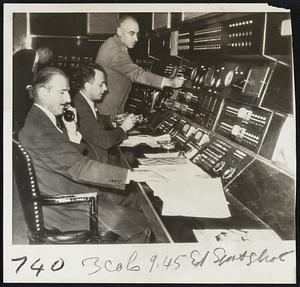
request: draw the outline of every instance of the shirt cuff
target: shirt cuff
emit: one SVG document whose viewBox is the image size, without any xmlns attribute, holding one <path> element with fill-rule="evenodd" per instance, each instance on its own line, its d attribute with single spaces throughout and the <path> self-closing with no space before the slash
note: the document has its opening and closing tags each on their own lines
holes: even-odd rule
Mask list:
<svg viewBox="0 0 300 287">
<path fill-rule="evenodd" d="M 127 133 L 125 129 L 121 126 L 118 126 L 126 133 Z"/>
<path fill-rule="evenodd" d="M 130 182 L 132 178 L 132 174 L 131 170 L 128 170 L 128 172 L 126 178 L 125 184 L 129 184 L 129 182 Z"/>
<path fill-rule="evenodd" d="M 164 76 L 161 84 L 161 89 L 163 89 L 165 85 L 166 78 Z"/>
<path fill-rule="evenodd" d="M 112 116 L 110 117 L 112 126 L 115 128 L 117 127 L 116 118 L 115 116 Z"/>
<path fill-rule="evenodd" d="M 72 135 L 68 134 L 70 141 L 77 144 L 80 144 L 82 137 L 82 136 L 77 130 L 76 135 Z"/>
</svg>

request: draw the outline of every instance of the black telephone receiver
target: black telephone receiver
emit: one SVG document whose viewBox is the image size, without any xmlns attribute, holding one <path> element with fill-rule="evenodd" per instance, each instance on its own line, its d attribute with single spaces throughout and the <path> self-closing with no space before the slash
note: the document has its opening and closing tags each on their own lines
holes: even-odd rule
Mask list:
<svg viewBox="0 0 300 287">
<path fill-rule="evenodd" d="M 66 121 L 69 122 L 73 121 L 75 118 L 75 114 L 72 112 L 74 111 L 68 110 L 68 106 L 65 106 L 63 112 L 63 116 Z"/>
</svg>

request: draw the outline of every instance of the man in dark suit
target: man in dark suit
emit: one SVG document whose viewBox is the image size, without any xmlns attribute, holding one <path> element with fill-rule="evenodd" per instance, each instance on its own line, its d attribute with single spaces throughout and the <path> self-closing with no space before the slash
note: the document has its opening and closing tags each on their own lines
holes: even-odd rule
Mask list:
<svg viewBox="0 0 300 287">
<path fill-rule="evenodd" d="M 78 80 L 80 87 L 80 89 L 73 100 L 78 116 L 78 124 L 84 140 L 99 148 L 97 150 L 101 162 L 119 165 L 120 162 L 117 156 L 109 152 L 108 150 L 121 143 L 127 136 L 126 132 L 134 126 L 136 122 L 136 117 L 132 115 L 127 116 L 120 126 L 117 125 L 112 116 L 106 115 L 100 115 L 95 105 L 96 102 L 101 100 L 107 90 L 106 85 L 106 77 L 105 72 L 101 66 L 97 64 L 93 64 L 89 65 L 85 65 L 80 67 L 78 75 Z"/>
<path fill-rule="evenodd" d="M 26 88 L 27 86 L 32 84 L 33 78 L 38 71 L 43 67 L 47 65 L 51 60 L 53 52 L 49 48 L 45 47 L 41 47 L 35 51 L 31 49 L 22 49 L 17 52 L 13 55 L 13 106 L 14 130 L 19 130 L 23 126 L 26 116 L 32 105 L 33 101 L 30 97 L 29 93 Z"/>
<path fill-rule="evenodd" d="M 143 68 L 133 63 L 128 53 L 128 50 L 134 47 L 138 40 L 139 26 L 136 20 L 132 17 L 127 16 L 120 19 L 117 30 L 117 34 L 111 37 L 104 42 L 99 49 L 96 59 L 96 63 L 100 64 L 105 70 L 107 74 L 108 90 L 109 94 L 100 102 L 96 105 L 101 114 L 110 115 L 116 115 L 124 112 L 124 107 L 126 102 L 133 82 L 135 82 L 151 86 L 161 89 L 165 87 L 179 88 L 183 85 L 184 79 L 178 77 L 172 78 L 166 78 L 144 70 Z"/>
<path fill-rule="evenodd" d="M 65 132 L 57 125 L 56 116 L 62 115 L 65 106 L 70 103 L 69 84 L 66 75 L 59 69 L 49 67 L 40 71 L 36 76 L 33 83 L 33 89 L 34 103 L 19 134 L 19 139 L 32 158 L 36 173 L 40 192 L 47 195 L 71 194 L 95 191 L 97 186 L 112 187 L 123 190 L 129 180 L 144 181 L 152 178 L 153 174 L 131 172 L 126 169 L 109 165 L 93 160 L 79 152 L 84 149 L 81 135 L 76 126 L 76 120 L 68 123 L 63 117 L 63 122 L 65 126 Z M 100 192 L 99 209 L 99 229 L 115 232 L 124 241 L 143 241 L 148 234 L 144 234 L 148 224 L 142 213 L 118 206 L 111 202 Z M 87 227 L 88 209 L 78 205 L 72 205 L 61 207 L 44 207 L 44 221 L 47 229 L 57 228 L 62 230 L 81 229 Z"/>
</svg>

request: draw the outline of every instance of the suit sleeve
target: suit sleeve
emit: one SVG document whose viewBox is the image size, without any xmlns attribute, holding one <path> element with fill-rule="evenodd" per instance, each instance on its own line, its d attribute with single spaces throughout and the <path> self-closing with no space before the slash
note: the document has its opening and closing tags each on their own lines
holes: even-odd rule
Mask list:
<svg viewBox="0 0 300 287">
<path fill-rule="evenodd" d="M 98 121 L 90 110 L 83 108 L 80 105 L 76 106 L 79 117 L 79 123 L 80 131 L 84 139 L 89 142 L 103 149 L 107 150 L 112 147 L 121 143 L 125 139 L 127 138 L 127 135 L 122 128 L 118 127 L 113 129 L 106 130 L 104 126 L 109 126 L 107 117 L 106 119 L 106 123 L 101 123 L 102 116 Z"/>
<path fill-rule="evenodd" d="M 112 122 L 111 120 L 111 116 L 109 115 L 100 115 L 98 112 L 98 116 L 100 120 L 100 122 L 101 120 L 103 124 L 106 129 L 110 129 L 115 128 L 115 127 Z"/>
<path fill-rule="evenodd" d="M 163 79 L 163 77 L 148 71 L 146 71 L 141 67 L 133 63 L 128 53 L 127 53 L 123 51 L 119 51 L 112 59 L 111 68 L 116 71 L 117 71 L 126 77 L 133 82 L 135 82 L 143 84 L 152 86 L 157 88 L 161 88 Z"/>
<path fill-rule="evenodd" d="M 54 172 L 71 179 L 77 182 L 99 186 L 102 186 L 120 189 L 124 189 L 125 187 L 128 170 L 107 164 L 105 164 L 92 160 L 87 157 L 80 154 L 65 138 L 63 134 L 53 133 L 50 128 L 43 131 L 41 135 L 36 137 L 33 146 L 35 147 L 32 153 L 50 169 Z"/>
</svg>

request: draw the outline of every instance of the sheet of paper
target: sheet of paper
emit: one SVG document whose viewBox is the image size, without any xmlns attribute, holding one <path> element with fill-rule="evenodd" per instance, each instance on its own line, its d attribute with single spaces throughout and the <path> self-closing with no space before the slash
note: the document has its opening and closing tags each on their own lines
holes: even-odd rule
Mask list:
<svg viewBox="0 0 300 287">
<path fill-rule="evenodd" d="M 168 153 L 151 153 L 153 154 L 146 153 L 143 155 L 147 158 L 177 158 L 179 153 L 180 152 L 170 152 Z"/>
<path fill-rule="evenodd" d="M 193 230 L 198 242 L 204 241 L 208 242 L 219 241 L 217 242 L 226 241 L 241 241 L 239 242 L 248 241 L 266 241 L 281 240 L 279 236 L 271 229 L 238 229 L 206 229 L 202 230 Z"/>
<path fill-rule="evenodd" d="M 179 178 L 171 180 L 167 182 L 158 182 L 160 183 L 150 182 L 147 183 L 154 192 L 154 196 L 158 196 L 162 199 L 163 203 L 162 215 L 175 216 L 188 216 L 193 217 L 216 218 L 226 218 L 231 216 L 224 193 L 222 186 L 221 179 L 219 178 L 211 179 L 213 178 L 207 179 L 195 177 L 193 178 Z"/>
<path fill-rule="evenodd" d="M 173 157 L 169 158 L 165 157 L 166 158 L 138 158 L 139 163 L 144 166 L 148 166 L 167 165 L 178 165 L 187 163 L 190 161 L 186 158 L 182 157 Z"/>
<path fill-rule="evenodd" d="M 197 166 L 191 162 L 188 162 L 184 164 L 174 165 L 140 165 L 139 168 L 134 169 L 136 170 L 149 170 L 154 171 L 158 173 L 169 180 L 171 180 L 181 178 L 192 178 L 197 177 L 206 178 L 210 178 L 210 176 L 205 172 Z"/>
<path fill-rule="evenodd" d="M 133 147 L 139 144 L 146 144 L 152 147 L 158 147 L 162 146 L 157 142 L 162 142 L 167 141 L 165 142 L 171 141 L 170 135 L 168 134 L 163 134 L 165 135 L 158 136 L 142 135 L 138 135 L 130 136 L 120 144 L 120 146 L 127 147 Z"/>
</svg>

